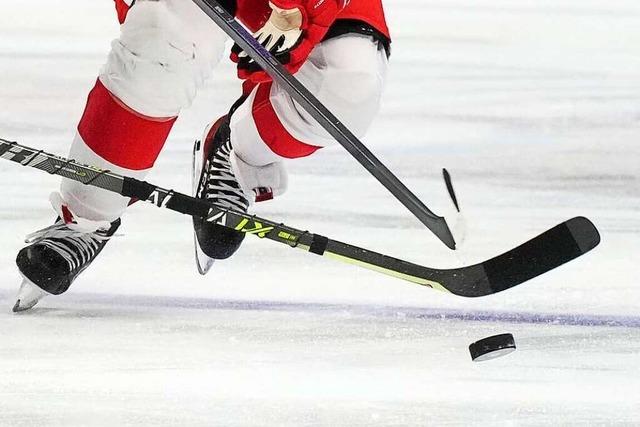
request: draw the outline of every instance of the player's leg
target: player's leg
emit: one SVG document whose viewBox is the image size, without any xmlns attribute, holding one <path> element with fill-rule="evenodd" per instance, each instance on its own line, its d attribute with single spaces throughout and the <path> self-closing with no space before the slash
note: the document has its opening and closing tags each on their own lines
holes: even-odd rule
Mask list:
<svg viewBox="0 0 640 427">
<path fill-rule="evenodd" d="M 386 52 L 380 43 L 371 36 L 349 33 L 324 41 L 316 47 L 295 77 L 322 103 L 358 137 L 363 137 L 379 111 L 388 65 Z M 294 101 L 278 83 L 261 84 L 255 91 L 250 114 L 236 114 L 232 119 L 232 129 L 238 142 L 238 148 L 249 155 L 254 145 L 250 141 L 262 140 L 276 153 L 285 158 L 295 158 L 311 154 L 319 147 L 335 144 L 334 138 Z M 242 144 L 251 144 L 245 150 Z"/>
<path fill-rule="evenodd" d="M 115 171 L 126 176 L 143 178 L 153 166 L 181 109 L 191 104 L 197 91 L 223 53 L 225 37 L 209 19 L 193 3 L 179 0 L 149 1 L 138 0 L 128 12 L 121 28 L 121 36 L 112 43 L 112 49 L 95 86 L 89 96 L 86 108 L 70 151 L 70 158 L 89 164 Z M 70 180 L 63 180 L 61 191 L 64 198 L 76 214 L 84 218 L 113 220 L 121 215 L 129 201 L 125 198 L 99 189 L 95 189 Z"/>
<path fill-rule="evenodd" d="M 203 163 L 196 195 L 224 205 L 229 192 L 234 193 L 243 204 L 229 207 L 245 211 L 251 202 L 269 199 L 285 191 L 287 182 L 283 160 L 307 156 L 324 146 L 334 143 L 333 138 L 307 113 L 299 107 L 283 89 L 273 82 L 256 86 L 247 98 L 231 115 L 220 120 L 204 138 Z M 324 41 L 315 48 L 296 76 L 309 90 L 359 137 L 364 135 L 378 111 L 388 63 L 386 52 L 377 40 L 369 36 L 350 33 Z M 206 257 L 220 259 L 228 257 L 238 249 L 244 235 L 198 219 L 194 219 L 197 242 L 201 250 L 199 266 L 204 269 Z M 227 180 L 225 188 L 219 181 L 222 169 Z M 224 151 L 216 152 L 218 147 L 224 147 Z M 229 181 L 235 181 L 232 190 Z"/>
<path fill-rule="evenodd" d="M 117 0 L 121 29 L 120 37 L 113 42 L 111 51 L 95 85 L 88 97 L 86 107 L 70 150 L 70 159 L 140 179 L 144 177 L 153 166 L 181 109 L 191 104 L 197 90 L 223 53 L 225 36 L 191 1 L 171 0 L 153 1 L 137 0 L 131 9 L 121 0 Z M 120 217 L 129 203 L 128 199 L 100 189 L 63 179 L 59 194 L 52 196 L 52 204 L 59 217 L 54 225 L 32 234 L 27 245 L 17 255 L 17 264 L 25 280 L 15 310 L 31 308 L 42 295 L 64 293 L 79 273 L 93 261 L 120 224 Z"/>
</svg>

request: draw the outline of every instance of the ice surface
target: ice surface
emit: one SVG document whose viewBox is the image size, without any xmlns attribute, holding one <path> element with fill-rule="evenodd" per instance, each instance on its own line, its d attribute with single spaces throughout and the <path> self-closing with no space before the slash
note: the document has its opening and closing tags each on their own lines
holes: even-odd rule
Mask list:
<svg viewBox="0 0 640 427">
<path fill-rule="evenodd" d="M 260 213 L 315 232 L 427 265 L 447 267 L 479 261 L 505 250 L 570 217 L 581 214 L 592 219 L 602 232 L 603 244 L 585 257 L 516 289 L 489 298 L 465 300 L 250 238 L 236 258 L 217 264 L 208 278 L 199 277 L 194 266 L 189 218 L 141 204 L 129 210 L 121 230 L 126 235 L 111 242 L 100 259 L 64 296 L 44 300 L 32 313 L 9 314 L 20 280 L 12 261 L 25 235 L 53 219 L 46 197 L 58 185 L 55 178 L 5 162 L 0 164 L 1 217 L 0 350 L 0 425 L 398 425 L 640 425 L 640 288 L 637 283 L 640 242 L 640 4 L 629 0 L 475 0 L 394 0 L 386 5 L 394 37 L 391 73 L 382 111 L 365 142 L 435 211 L 453 215 L 439 173 L 444 166 L 452 173 L 468 225 L 467 241 L 459 254 L 446 250 L 338 146 L 291 164 L 291 191 L 279 201 L 257 207 Z M 35 0 L 3 6 L 0 27 L 0 136 L 64 155 L 91 85 L 117 31 L 111 1 L 69 2 Z M 191 141 L 209 121 L 224 113 L 239 91 L 232 67 L 226 62 L 177 125 L 150 181 L 188 192 Z M 466 346 L 483 336 L 513 332 L 519 349 L 512 355 L 482 364 L 471 363 Z"/>
</svg>

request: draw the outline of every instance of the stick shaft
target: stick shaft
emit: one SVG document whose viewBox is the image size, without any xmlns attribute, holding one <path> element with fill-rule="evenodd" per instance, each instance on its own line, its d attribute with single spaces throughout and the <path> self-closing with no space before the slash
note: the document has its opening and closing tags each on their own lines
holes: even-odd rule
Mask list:
<svg viewBox="0 0 640 427">
<path fill-rule="evenodd" d="M 215 0 L 192 0 L 253 59 L 307 112 L 399 201 L 419 220 L 428 228 L 446 245 L 451 249 L 455 249 L 455 242 L 450 230 L 444 218 L 435 214 L 396 177 L 359 139 L 292 75 L 262 46 Z"/>
</svg>

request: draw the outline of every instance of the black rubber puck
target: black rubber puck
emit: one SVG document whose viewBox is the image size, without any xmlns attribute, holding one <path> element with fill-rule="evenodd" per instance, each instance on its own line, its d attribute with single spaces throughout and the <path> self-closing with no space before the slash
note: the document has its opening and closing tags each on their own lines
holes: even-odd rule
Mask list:
<svg viewBox="0 0 640 427">
<path fill-rule="evenodd" d="M 472 360 L 478 362 L 490 360 L 504 356 L 516 350 L 516 347 L 513 335 L 509 333 L 506 333 L 485 338 L 471 344 L 469 348 Z"/>
</svg>

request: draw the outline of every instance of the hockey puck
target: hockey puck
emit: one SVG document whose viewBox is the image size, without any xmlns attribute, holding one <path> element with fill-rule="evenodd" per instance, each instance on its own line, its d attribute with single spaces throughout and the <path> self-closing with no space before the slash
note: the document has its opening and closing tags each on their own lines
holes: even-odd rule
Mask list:
<svg viewBox="0 0 640 427">
<path fill-rule="evenodd" d="M 473 361 L 478 362 L 490 360 L 504 356 L 516 350 L 516 347 L 513 335 L 509 333 L 506 333 L 485 338 L 473 343 L 468 347 Z"/>
</svg>

